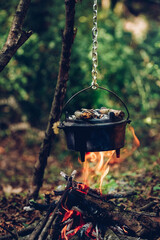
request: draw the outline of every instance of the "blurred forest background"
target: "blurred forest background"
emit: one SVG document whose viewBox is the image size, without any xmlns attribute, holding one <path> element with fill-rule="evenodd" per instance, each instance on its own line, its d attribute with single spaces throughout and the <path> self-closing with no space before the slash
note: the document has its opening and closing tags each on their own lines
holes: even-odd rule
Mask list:
<svg viewBox="0 0 160 240">
<path fill-rule="evenodd" d="M 0 75 L 0 136 L 1 140 L 0 151 L 1 170 L 0 175 L 3 190 L 7 192 L 3 184 L 11 184 L 13 188 L 22 185 L 27 188 L 29 179 L 32 175 L 32 171 L 35 162 L 38 157 L 39 147 L 44 135 L 44 131 L 46 128 L 57 79 L 62 41 L 62 32 L 65 24 L 64 1 L 54 0 L 32 0 L 23 28 L 34 32 L 27 42 L 20 48 Z M 160 38 L 160 1 L 156 0 L 98 0 L 98 81 L 99 85 L 114 91 L 123 99 L 129 110 L 133 126 L 142 146 L 127 160 L 128 171 L 132 165 L 144 169 L 151 169 L 157 175 L 160 169 L 160 155 L 159 151 L 160 133 Z M 76 3 L 76 18 L 75 25 L 77 32 L 72 48 L 71 63 L 66 100 L 78 91 L 91 84 L 91 74 L 92 62 L 91 58 L 92 42 L 92 19 L 93 15 L 92 8 L 93 1 L 84 0 Z M 57 136 L 53 149 L 52 157 L 49 158 L 49 167 L 47 167 L 45 181 L 50 184 L 57 181 L 58 169 L 59 164 L 64 167 L 64 161 L 69 165 L 67 172 L 72 168 L 71 164 L 77 164 L 78 155 L 67 150 L 63 134 Z M 98 90 L 93 96 L 88 93 L 80 95 L 77 100 L 71 104 L 70 109 L 77 109 L 81 107 L 92 107 L 93 103 L 100 107 L 105 106 L 119 109 L 123 108 L 113 97 Z M 5 42 L 18 1 L 14 0 L 10 1 L 0 0 L 0 49 Z M 156 190 L 160 190 L 160 186 L 157 182 Z"/>
</svg>

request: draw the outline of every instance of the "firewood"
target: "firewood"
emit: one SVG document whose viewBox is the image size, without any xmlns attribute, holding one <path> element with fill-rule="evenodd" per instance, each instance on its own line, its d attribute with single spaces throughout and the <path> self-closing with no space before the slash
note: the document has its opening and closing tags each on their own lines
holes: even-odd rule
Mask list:
<svg viewBox="0 0 160 240">
<path fill-rule="evenodd" d="M 99 222 L 99 224 L 107 225 L 111 225 L 117 223 L 121 226 L 124 225 L 128 228 L 130 232 L 134 232 L 135 235 L 139 237 L 144 236 L 148 234 L 153 234 L 157 231 L 158 231 L 160 227 L 160 223 L 151 217 L 147 216 L 142 213 L 134 213 L 130 211 L 122 210 L 112 202 L 105 202 L 100 199 L 96 199 L 90 196 L 79 191 L 72 189 L 69 194 L 70 196 L 68 199 L 68 203 L 69 207 L 74 204 L 80 208 L 84 213 L 87 216 L 91 218 L 95 221 Z"/>
<path fill-rule="evenodd" d="M 124 198 L 132 196 L 138 194 L 134 191 L 124 192 L 108 194 L 102 194 L 98 191 L 95 189 L 93 189 L 89 187 L 88 186 L 81 183 L 82 182 L 72 181 L 72 185 L 73 187 L 78 189 L 79 188 L 82 186 L 84 186 L 86 190 L 88 195 L 93 197 L 96 198 L 100 199 L 104 201 L 109 201 L 107 200 L 113 199 Z M 64 189 L 63 191 L 54 191 L 55 196 L 60 196 L 64 193 Z M 67 182 L 69 180 L 70 176 L 68 176 L 68 175 L 62 172 L 61 171 L 61 176 L 62 174 L 63 173 L 63 176 Z"/>
<path fill-rule="evenodd" d="M 32 233 L 27 239 L 28 240 L 33 240 L 38 239 L 39 234 L 40 234 L 47 222 L 50 215 L 50 214 L 49 210 L 48 213 L 43 217 L 42 217 L 40 221 L 37 225 Z"/>
</svg>

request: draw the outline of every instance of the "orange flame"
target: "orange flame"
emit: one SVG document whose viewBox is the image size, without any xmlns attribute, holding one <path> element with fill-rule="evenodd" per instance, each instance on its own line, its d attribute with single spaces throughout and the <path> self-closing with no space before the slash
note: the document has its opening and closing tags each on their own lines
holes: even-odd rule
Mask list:
<svg viewBox="0 0 160 240">
<path fill-rule="evenodd" d="M 109 171 L 109 164 L 118 163 L 122 162 L 123 161 L 135 151 L 140 145 L 140 143 L 138 139 L 135 134 L 133 127 L 129 126 L 129 130 L 133 137 L 133 141 L 131 146 L 130 149 L 122 148 L 120 158 L 116 158 L 115 150 L 103 152 L 94 152 L 86 153 L 85 160 L 83 164 L 82 176 L 84 184 L 78 183 L 77 187 L 77 191 L 79 191 L 85 194 L 87 194 L 89 188 L 88 186 L 92 184 L 98 180 L 99 181 L 99 185 L 100 193 L 102 193 L 102 186 L 104 178 L 105 178 Z M 77 210 L 71 210 L 67 209 L 67 206 L 65 207 L 62 205 L 63 210 L 65 210 L 65 213 L 62 222 L 66 224 L 63 228 L 61 232 L 61 239 L 66 240 L 68 240 L 73 236 L 83 227 L 87 226 L 87 229 L 85 231 L 86 236 L 91 237 L 92 240 L 97 239 L 96 235 L 97 231 L 92 225 L 86 225 L 81 213 Z M 127 230 L 123 227 L 122 226 L 123 231 L 127 234 Z M 74 225 L 72 221 L 72 219 L 74 221 Z"/>
<path fill-rule="evenodd" d="M 61 235 L 62 239 L 68 240 L 68 237 L 66 235 L 67 225 L 65 225 L 61 232 Z"/>
<path fill-rule="evenodd" d="M 109 171 L 109 166 L 108 164 L 112 157 L 115 152 L 115 150 L 112 151 L 102 152 L 96 152 L 87 153 L 85 157 L 85 161 L 83 164 L 83 169 L 82 174 L 83 182 L 88 185 L 94 184 L 93 183 L 95 178 L 99 177 L 100 187 L 100 192 L 101 190 L 103 180 L 108 173 Z M 107 161 L 106 159 L 107 157 Z M 97 183 L 97 179 L 96 180 Z"/>
<path fill-rule="evenodd" d="M 94 183 L 95 181 L 97 182 L 99 182 L 99 187 L 101 194 L 102 192 L 102 187 L 103 181 L 106 175 L 108 174 L 109 170 L 109 164 L 119 163 L 123 161 L 128 157 L 132 155 L 135 150 L 140 146 L 140 142 L 136 136 L 135 133 L 134 128 L 131 126 L 129 126 L 129 130 L 132 135 L 133 139 L 131 149 L 122 148 L 120 158 L 116 158 L 115 150 L 102 152 L 94 152 L 86 153 L 85 160 L 84 164 L 83 162 L 82 176 L 82 180 L 85 184 L 90 185 Z M 98 177 L 98 181 L 97 180 Z"/>
<path fill-rule="evenodd" d="M 110 164 L 120 163 L 124 161 L 127 158 L 132 155 L 135 150 L 140 146 L 140 142 L 135 133 L 134 128 L 130 125 L 128 125 L 128 129 L 130 132 L 133 138 L 133 141 L 130 149 L 128 148 L 123 148 L 121 149 L 121 153 L 120 158 L 118 158 L 114 157 L 110 162 Z M 131 144 L 127 144 L 126 142 L 126 146 L 129 145 Z"/>
<path fill-rule="evenodd" d="M 123 228 L 124 233 L 128 234 L 128 231 L 125 229 L 126 228 L 122 226 L 122 230 Z"/>
</svg>

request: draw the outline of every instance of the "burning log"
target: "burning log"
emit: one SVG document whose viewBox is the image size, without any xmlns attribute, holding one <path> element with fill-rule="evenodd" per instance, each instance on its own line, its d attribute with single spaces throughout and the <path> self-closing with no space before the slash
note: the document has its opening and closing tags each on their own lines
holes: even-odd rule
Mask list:
<svg viewBox="0 0 160 240">
<path fill-rule="evenodd" d="M 96 190 L 90 188 L 84 184 L 72 180 L 77 172 L 75 171 L 69 176 L 62 172 L 61 175 L 67 180 L 67 186 L 63 192 L 56 192 L 56 195 L 60 194 L 61 196 L 58 202 L 53 201 L 48 209 L 48 203 L 45 205 L 38 205 L 32 202 L 31 206 L 37 209 L 38 207 L 42 210 L 47 212 L 35 228 L 27 239 L 30 240 L 44 240 L 46 239 L 73 240 L 81 239 L 86 240 L 108 240 L 106 239 L 115 240 L 134 240 L 147 238 L 146 239 L 154 240 L 153 236 L 159 236 L 160 218 L 155 214 L 150 215 L 143 212 L 137 212 L 125 210 L 115 204 L 112 199 L 126 197 L 136 193 L 132 192 L 124 194 L 110 194 L 102 195 Z M 153 203 L 145 206 L 146 208 L 154 205 Z M 12 237 L 7 238 L 12 240 Z"/>
<path fill-rule="evenodd" d="M 117 206 L 115 206 L 113 202 L 105 202 L 101 200 L 103 199 L 96 199 L 80 191 L 73 189 L 72 189 L 69 194 L 68 203 L 70 208 L 70 204 L 72 205 L 76 204 L 83 212 L 85 216 L 92 219 L 93 222 L 98 222 L 99 226 L 103 226 L 102 228 L 113 225 L 127 226 L 128 232 L 129 232 L 136 236 L 141 237 L 146 236 L 149 234 L 154 234 L 159 228 L 160 227 L 159 220 L 155 221 L 155 219 L 150 216 L 148 216 L 144 213 L 139 213 L 130 211 L 122 210 Z"/>
</svg>

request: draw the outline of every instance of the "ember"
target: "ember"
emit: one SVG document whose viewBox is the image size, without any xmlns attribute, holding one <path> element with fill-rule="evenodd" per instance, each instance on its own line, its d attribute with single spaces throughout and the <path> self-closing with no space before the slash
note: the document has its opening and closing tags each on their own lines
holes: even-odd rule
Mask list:
<svg viewBox="0 0 160 240">
<path fill-rule="evenodd" d="M 135 195 L 135 192 L 122 193 L 116 194 L 108 194 L 104 195 L 95 190 L 88 187 L 84 184 L 74 181 L 75 171 L 68 177 L 63 171 L 61 174 L 67 182 L 67 185 L 64 191 L 59 193 L 61 196 L 58 202 L 54 201 L 48 207 L 47 213 L 33 231 L 28 239 L 33 240 L 39 239 L 40 240 L 50 239 L 61 240 L 69 240 L 78 239 L 88 240 L 119 239 L 131 239 L 126 236 L 131 236 L 136 238 L 131 238 L 132 240 L 139 239 L 145 239 L 146 236 L 156 236 L 159 231 L 160 224 L 159 223 L 159 217 L 148 215 L 142 212 L 134 212 L 123 209 L 114 204 L 114 199 L 129 197 Z M 150 240 L 155 238 L 146 238 Z M 56 196 L 59 194 L 56 191 Z M 117 238 L 117 233 L 120 238 Z M 32 203 L 31 207 L 33 207 Z"/>
</svg>

